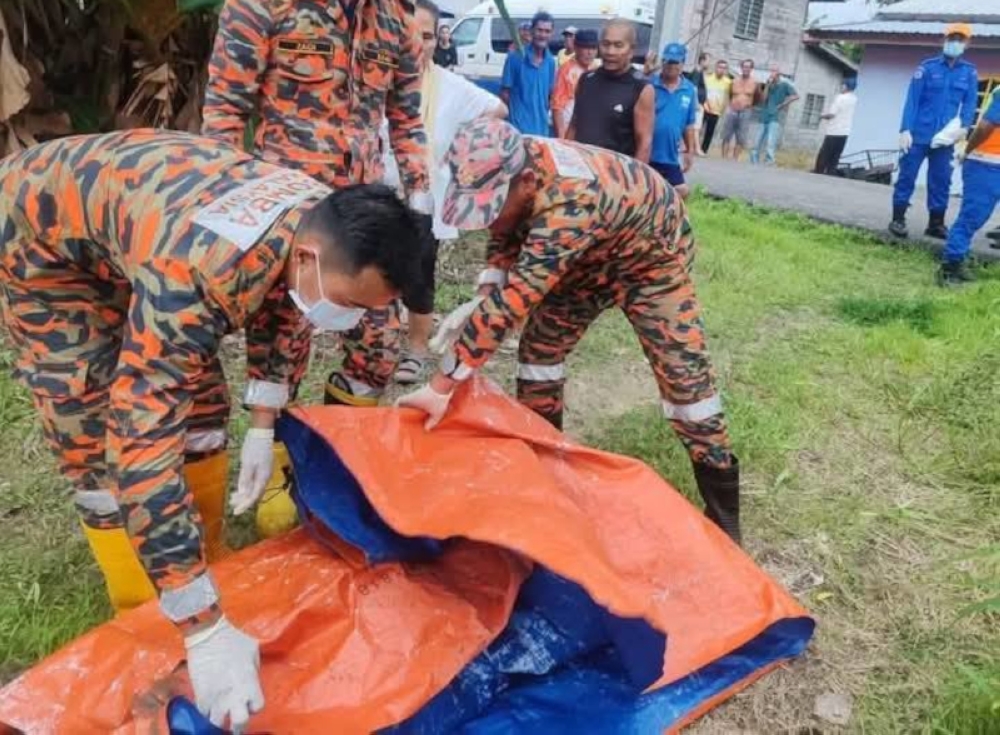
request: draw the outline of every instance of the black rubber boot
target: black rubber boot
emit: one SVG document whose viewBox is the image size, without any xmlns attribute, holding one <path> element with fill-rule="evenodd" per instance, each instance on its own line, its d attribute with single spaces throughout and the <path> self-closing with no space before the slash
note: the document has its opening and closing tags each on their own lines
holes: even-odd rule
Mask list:
<svg viewBox="0 0 1000 735">
<path fill-rule="evenodd" d="M 925 231 L 925 235 L 936 239 L 946 240 L 948 236 L 948 230 L 944 223 L 945 213 L 931 213 L 929 219 L 929 224 Z"/>
<path fill-rule="evenodd" d="M 962 261 L 954 263 L 946 262 L 941 265 L 937 275 L 937 281 L 939 286 L 946 287 L 960 286 L 975 281 L 975 276 L 969 271 L 965 262 Z"/>
<path fill-rule="evenodd" d="M 732 467 L 725 469 L 721 469 L 702 464 L 693 464 L 696 482 L 700 493 L 705 503 L 705 515 L 725 532 L 736 544 L 741 545 L 740 517 L 739 461 L 734 457 Z"/>
<path fill-rule="evenodd" d="M 904 239 L 908 237 L 908 231 L 906 223 L 906 207 L 893 206 L 893 211 L 892 220 L 888 227 L 889 232 L 895 236 Z"/>
</svg>

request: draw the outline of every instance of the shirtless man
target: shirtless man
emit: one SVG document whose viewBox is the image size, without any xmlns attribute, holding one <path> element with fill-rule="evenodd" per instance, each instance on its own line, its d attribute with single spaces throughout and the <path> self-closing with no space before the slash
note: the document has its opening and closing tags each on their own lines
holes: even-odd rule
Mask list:
<svg viewBox="0 0 1000 735">
<path fill-rule="evenodd" d="M 748 135 L 752 117 L 752 109 L 756 101 L 759 92 L 757 83 L 753 78 L 754 62 L 748 59 L 741 63 L 741 75 L 733 80 L 729 108 L 723 120 L 722 143 L 723 158 L 728 158 L 731 142 L 735 137 L 736 144 L 733 150 L 733 160 L 738 160 L 748 144 Z"/>
</svg>

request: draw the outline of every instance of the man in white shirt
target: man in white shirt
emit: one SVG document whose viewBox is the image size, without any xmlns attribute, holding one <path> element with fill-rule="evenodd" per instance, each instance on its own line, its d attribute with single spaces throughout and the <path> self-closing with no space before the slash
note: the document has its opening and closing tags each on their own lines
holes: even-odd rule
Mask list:
<svg viewBox="0 0 1000 735">
<path fill-rule="evenodd" d="M 433 227 L 434 236 L 439 241 L 457 239 L 458 231 L 442 222 L 441 209 L 450 174 L 443 162 L 460 125 L 484 116 L 507 118 L 508 110 L 502 100 L 455 73 L 433 64 L 433 56 L 436 45 L 436 29 L 440 14 L 438 7 L 429 0 L 416 0 L 416 21 L 422 37 L 423 53 L 421 113 L 428 141 L 429 167 L 431 191 L 436 194 Z M 429 303 L 411 306 L 408 318 L 409 337 L 407 350 L 402 353 L 395 377 L 398 383 L 409 384 L 423 381 L 430 352 L 428 344 L 433 327 L 433 286 L 428 291 Z M 395 188 L 401 187 L 396 161 L 390 150 L 387 125 L 383 123 L 382 134 L 385 172 L 384 183 Z M 436 262 L 436 248 L 432 248 L 424 265 L 424 273 L 428 283 L 433 285 Z"/>
<path fill-rule="evenodd" d="M 836 175 L 840 157 L 843 152 L 846 142 L 851 130 L 857 102 L 856 90 L 856 77 L 843 80 L 841 93 L 837 95 L 827 113 L 823 114 L 821 118 L 828 121 L 826 135 L 816 159 L 814 173 Z"/>
</svg>

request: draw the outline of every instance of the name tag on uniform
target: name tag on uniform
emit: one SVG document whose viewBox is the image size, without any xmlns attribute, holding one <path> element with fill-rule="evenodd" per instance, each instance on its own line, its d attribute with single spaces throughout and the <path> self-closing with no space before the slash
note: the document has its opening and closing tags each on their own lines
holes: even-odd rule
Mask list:
<svg viewBox="0 0 1000 735">
<path fill-rule="evenodd" d="M 555 141 L 546 141 L 545 144 L 551 153 L 556 166 L 557 172 L 561 177 L 589 180 L 596 180 L 596 175 L 579 152 L 568 145 Z"/>
<path fill-rule="evenodd" d="M 277 47 L 279 51 L 290 53 L 313 55 L 324 55 L 328 56 L 333 55 L 333 43 L 328 41 L 323 41 L 311 39 L 301 39 L 279 38 L 277 41 Z"/>
<path fill-rule="evenodd" d="M 373 62 L 383 66 L 394 68 L 398 67 L 398 56 L 384 48 L 366 47 L 362 49 L 362 59 Z"/>
<path fill-rule="evenodd" d="M 244 252 L 255 245 L 273 223 L 287 210 L 310 197 L 327 195 L 332 191 L 328 187 L 301 173 L 290 171 L 280 171 L 262 178 L 247 182 L 201 209 L 194 218 L 193 222 L 232 242 Z"/>
</svg>

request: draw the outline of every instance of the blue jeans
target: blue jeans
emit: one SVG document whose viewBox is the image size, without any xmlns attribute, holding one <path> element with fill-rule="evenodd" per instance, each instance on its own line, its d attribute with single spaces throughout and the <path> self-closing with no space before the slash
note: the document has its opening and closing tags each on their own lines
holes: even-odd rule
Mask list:
<svg viewBox="0 0 1000 735">
<path fill-rule="evenodd" d="M 963 180 L 963 197 L 959 214 L 950 229 L 943 257 L 944 262 L 955 263 L 963 261 L 967 256 L 971 248 L 971 241 L 977 231 L 983 227 L 991 216 L 1000 198 L 1000 164 L 991 164 L 971 159 L 964 163 L 962 172 Z"/>
<path fill-rule="evenodd" d="M 769 165 L 775 164 L 775 156 L 777 145 L 781 135 L 782 126 L 780 121 L 776 120 L 764 123 L 761 123 L 759 136 L 757 144 L 754 149 L 750 151 L 750 161 L 755 164 L 759 162 L 760 155 L 763 148 L 765 155 L 765 163 Z"/>
</svg>

